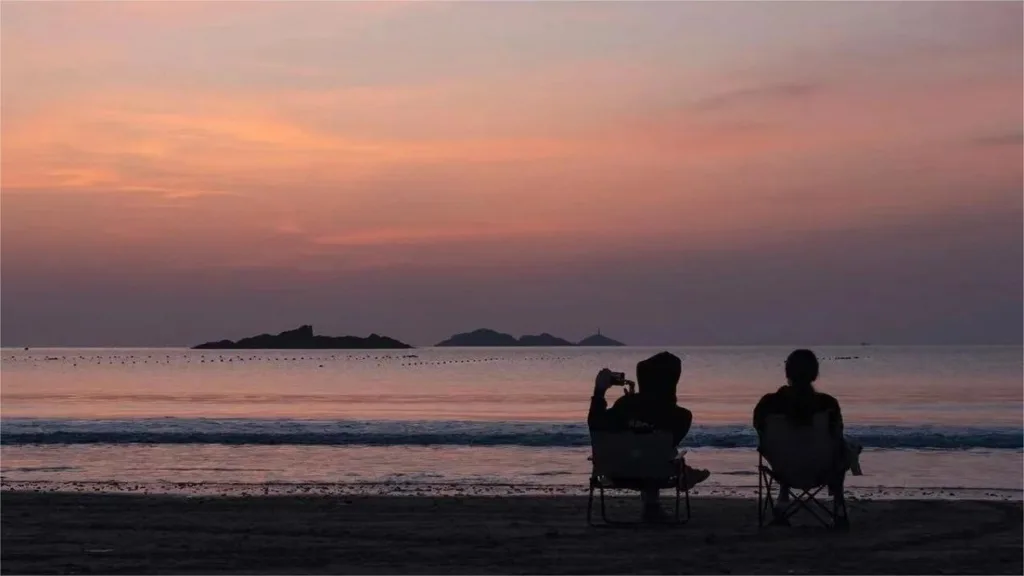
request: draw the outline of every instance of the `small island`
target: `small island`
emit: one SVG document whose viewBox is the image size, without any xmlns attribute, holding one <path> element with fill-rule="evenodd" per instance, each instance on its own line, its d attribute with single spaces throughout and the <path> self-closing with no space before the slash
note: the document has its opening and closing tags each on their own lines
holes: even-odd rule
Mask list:
<svg viewBox="0 0 1024 576">
<path fill-rule="evenodd" d="M 502 333 L 491 329 L 482 328 L 470 332 L 456 334 L 435 345 L 439 347 L 554 347 L 577 346 L 624 346 L 624 344 L 601 335 L 600 332 L 581 341 L 577 344 L 545 332 L 538 335 L 525 335 L 518 338 L 506 333 Z"/>
<path fill-rule="evenodd" d="M 598 330 L 598 333 L 583 339 L 577 344 L 582 347 L 601 347 L 624 346 L 626 344 L 603 335 Z"/>
<path fill-rule="evenodd" d="M 283 332 L 276 335 L 265 334 L 241 339 L 237 341 L 225 340 L 204 343 L 193 347 L 193 349 L 408 349 L 412 346 L 391 338 L 374 334 L 364 338 L 353 336 L 343 336 L 337 337 L 314 335 L 312 325 L 304 325 L 296 329 Z"/>
<path fill-rule="evenodd" d="M 437 344 L 438 347 L 462 347 L 466 346 L 489 347 L 519 346 L 518 340 L 512 335 L 488 329 L 479 329 L 471 332 L 455 334 L 449 338 Z"/>
</svg>

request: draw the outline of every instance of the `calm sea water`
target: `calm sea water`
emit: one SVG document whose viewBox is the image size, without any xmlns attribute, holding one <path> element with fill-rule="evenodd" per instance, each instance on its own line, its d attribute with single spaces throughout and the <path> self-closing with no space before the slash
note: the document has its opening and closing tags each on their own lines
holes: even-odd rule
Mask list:
<svg viewBox="0 0 1024 576">
<path fill-rule="evenodd" d="M 586 484 L 588 439 L 584 421 L 595 372 L 604 366 L 632 374 L 636 363 L 658 349 L 618 348 L 610 349 L 422 349 L 403 351 L 202 351 L 159 349 L 63 349 L 3 350 L 0 386 L 0 438 L 4 487 L 41 486 L 88 489 L 131 486 L 142 490 L 190 489 L 229 492 L 260 486 L 264 491 L 295 488 L 372 490 L 467 489 L 573 491 Z M 1019 498 L 1024 485 L 1022 347 L 874 347 L 816 348 L 823 361 L 819 388 L 839 398 L 849 433 L 867 447 L 861 461 L 866 475 L 851 479 L 850 486 L 865 493 L 994 494 Z M 715 493 L 745 493 L 756 483 L 750 413 L 757 400 L 783 383 L 782 366 L 789 347 L 738 347 L 734 348 L 669 348 L 685 360 L 678 400 L 695 413 L 695 428 L 684 443 L 692 465 L 711 468 L 713 476 L 702 489 Z"/>
</svg>

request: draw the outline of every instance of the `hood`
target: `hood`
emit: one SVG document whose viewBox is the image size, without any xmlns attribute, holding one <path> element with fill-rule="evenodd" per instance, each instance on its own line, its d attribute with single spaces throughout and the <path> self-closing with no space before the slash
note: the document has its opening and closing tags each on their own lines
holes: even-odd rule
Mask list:
<svg viewBox="0 0 1024 576">
<path fill-rule="evenodd" d="M 680 358 L 668 352 L 662 352 L 638 363 L 636 372 L 638 388 L 641 395 L 650 398 L 663 398 L 670 399 L 674 402 L 676 395 L 676 389 L 681 373 L 681 362 Z"/>
</svg>

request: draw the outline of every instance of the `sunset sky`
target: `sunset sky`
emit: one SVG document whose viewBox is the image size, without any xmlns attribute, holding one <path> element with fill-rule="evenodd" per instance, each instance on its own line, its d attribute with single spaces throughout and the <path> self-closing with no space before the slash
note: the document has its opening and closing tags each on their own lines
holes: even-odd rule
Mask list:
<svg viewBox="0 0 1024 576">
<path fill-rule="evenodd" d="M 683 3 L 4 2 L 2 6 L 2 345 L 184 345 L 314 324 L 319 333 L 365 335 L 374 331 L 422 346 L 482 326 L 519 334 L 546 331 L 576 340 L 597 329 L 633 344 L 1017 343 L 1021 342 L 1024 208 L 1024 3 L 689 2 Z"/>
</svg>

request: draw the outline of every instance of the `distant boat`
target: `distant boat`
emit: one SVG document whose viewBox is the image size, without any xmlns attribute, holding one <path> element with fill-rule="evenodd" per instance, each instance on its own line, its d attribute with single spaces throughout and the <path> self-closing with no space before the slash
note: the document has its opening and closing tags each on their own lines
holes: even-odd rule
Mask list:
<svg viewBox="0 0 1024 576">
<path fill-rule="evenodd" d="M 871 345 L 867 342 L 861 342 L 860 345 L 863 346 L 869 346 Z"/>
</svg>

